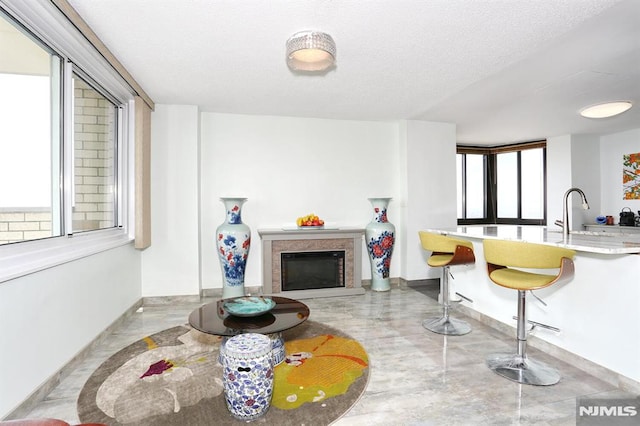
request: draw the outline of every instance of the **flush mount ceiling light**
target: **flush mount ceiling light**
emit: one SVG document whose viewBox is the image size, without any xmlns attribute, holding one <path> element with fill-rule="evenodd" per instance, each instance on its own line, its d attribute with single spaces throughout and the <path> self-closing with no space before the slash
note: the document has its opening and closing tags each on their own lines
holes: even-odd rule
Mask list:
<svg viewBox="0 0 640 426">
<path fill-rule="evenodd" d="M 606 118 L 614 116 L 622 113 L 626 111 L 632 107 L 632 103 L 629 101 L 617 101 L 613 102 L 602 103 L 584 108 L 580 111 L 580 115 L 587 118 Z"/>
<path fill-rule="evenodd" d="M 287 63 L 290 69 L 296 71 L 324 71 L 335 65 L 336 49 L 335 43 L 331 36 L 325 33 L 316 31 L 302 31 L 293 35 L 286 43 L 287 55 Z"/>
</svg>

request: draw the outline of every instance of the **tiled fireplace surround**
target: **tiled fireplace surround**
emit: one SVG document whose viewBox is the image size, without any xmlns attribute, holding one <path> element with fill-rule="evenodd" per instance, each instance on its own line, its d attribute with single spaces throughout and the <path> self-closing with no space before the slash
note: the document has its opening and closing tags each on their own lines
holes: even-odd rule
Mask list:
<svg viewBox="0 0 640 426">
<path fill-rule="evenodd" d="M 346 295 L 365 294 L 361 284 L 362 262 L 362 240 L 364 233 L 364 229 L 356 228 L 314 229 L 294 229 L 257 229 L 261 239 L 262 259 L 262 288 L 264 293 L 299 299 L 308 298 Z M 281 281 L 281 253 L 310 252 L 316 251 L 345 251 L 345 287 L 287 291 L 283 293 Z"/>
</svg>

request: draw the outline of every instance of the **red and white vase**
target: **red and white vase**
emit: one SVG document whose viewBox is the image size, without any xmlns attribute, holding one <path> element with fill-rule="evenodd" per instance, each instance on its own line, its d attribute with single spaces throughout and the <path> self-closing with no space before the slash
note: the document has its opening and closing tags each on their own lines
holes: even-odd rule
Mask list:
<svg viewBox="0 0 640 426">
<path fill-rule="evenodd" d="M 216 244 L 222 272 L 223 284 L 222 299 L 245 296 L 244 282 L 247 259 L 249 254 L 251 239 L 251 231 L 249 227 L 242 222 L 241 214 L 242 206 L 247 200 L 246 198 L 221 198 L 226 210 L 226 221 L 216 228 Z"/>
<path fill-rule="evenodd" d="M 365 238 L 371 266 L 371 272 L 372 280 L 371 289 L 375 291 L 386 291 L 390 290 L 390 278 L 389 274 L 391 261 L 395 240 L 395 227 L 392 223 L 388 222 L 387 215 L 387 208 L 391 198 L 369 198 L 373 208 L 373 219 L 365 226 Z"/>
</svg>

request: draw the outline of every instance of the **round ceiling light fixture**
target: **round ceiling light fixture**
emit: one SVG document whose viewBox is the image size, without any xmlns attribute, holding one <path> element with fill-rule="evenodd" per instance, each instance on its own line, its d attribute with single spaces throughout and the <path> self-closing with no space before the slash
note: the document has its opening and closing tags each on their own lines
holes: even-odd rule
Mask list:
<svg viewBox="0 0 640 426">
<path fill-rule="evenodd" d="M 290 37 L 286 44 L 287 64 L 291 70 L 298 71 L 307 71 L 314 72 L 327 70 L 335 65 L 336 51 L 336 46 L 334 41 L 330 35 L 319 31 L 301 31 Z"/>
<path fill-rule="evenodd" d="M 632 103 L 629 101 L 617 101 L 613 102 L 609 102 L 598 104 L 583 108 L 580 112 L 580 115 L 587 118 L 606 118 L 614 116 L 622 113 L 628 110 L 632 107 Z"/>
</svg>

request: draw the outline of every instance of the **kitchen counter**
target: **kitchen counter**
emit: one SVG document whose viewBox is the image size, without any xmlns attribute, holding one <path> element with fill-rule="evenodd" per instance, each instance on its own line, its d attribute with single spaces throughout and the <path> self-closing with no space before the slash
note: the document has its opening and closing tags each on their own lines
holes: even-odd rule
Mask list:
<svg viewBox="0 0 640 426">
<path fill-rule="evenodd" d="M 628 226 L 612 225 L 590 224 L 584 224 L 584 228 L 588 231 L 607 233 L 614 233 L 633 234 L 640 235 L 640 226 Z"/>
<path fill-rule="evenodd" d="M 454 236 L 470 238 L 516 240 L 568 248 L 581 252 L 605 254 L 640 254 L 640 234 L 619 232 L 615 233 L 610 233 L 594 231 L 572 231 L 565 242 L 560 228 L 553 229 L 545 226 L 493 225 L 473 225 L 469 226 L 459 226 L 455 228 L 425 229 L 425 230 Z"/>
<path fill-rule="evenodd" d="M 449 281 L 451 293 L 459 292 L 474 302 L 463 300 L 459 307 L 475 318 L 491 323 L 495 321 L 511 327 L 515 327 L 516 292 L 496 285 L 489 280 L 483 250 L 483 239 L 517 240 L 575 249 L 575 275 L 571 281 L 535 291 L 549 306 L 542 305 L 533 297 L 528 300 L 529 319 L 560 328 L 559 333 L 540 328 L 535 329 L 535 338 L 529 341 L 530 345 L 582 368 L 613 384 L 640 392 L 640 289 L 638 274 L 640 270 L 640 235 L 581 231 L 574 231 L 564 242 L 561 229 L 541 226 L 491 225 L 477 225 L 435 229 L 431 231 L 467 239 L 473 243 L 476 261 L 473 265 L 451 268 L 455 280 Z M 593 364 L 582 365 L 585 360 L 601 367 L 593 368 Z"/>
</svg>

